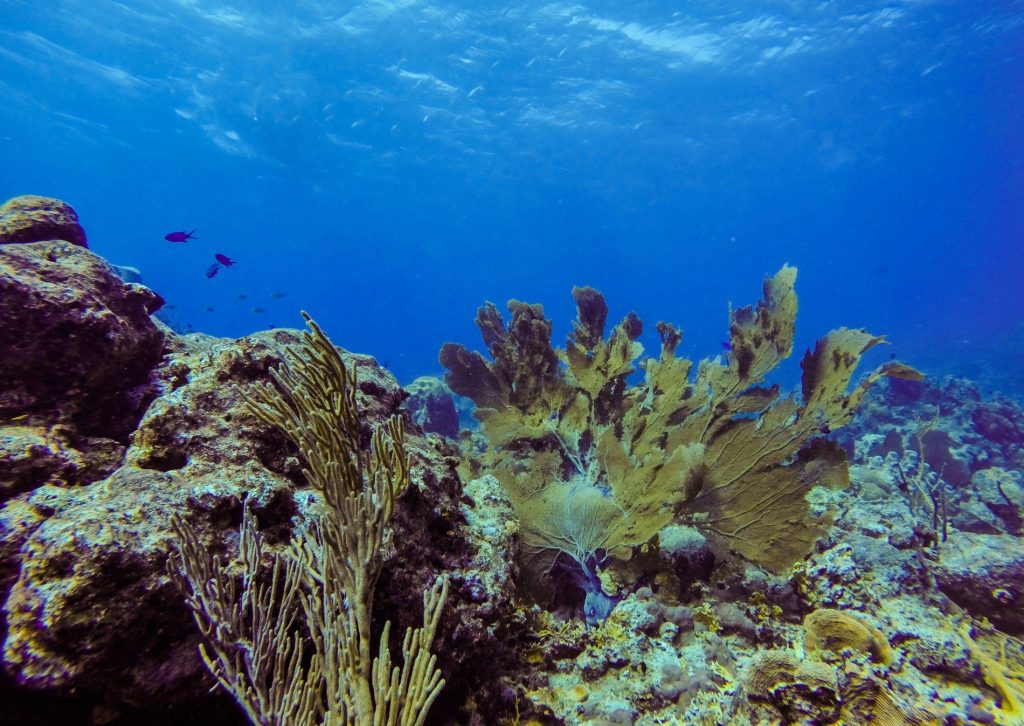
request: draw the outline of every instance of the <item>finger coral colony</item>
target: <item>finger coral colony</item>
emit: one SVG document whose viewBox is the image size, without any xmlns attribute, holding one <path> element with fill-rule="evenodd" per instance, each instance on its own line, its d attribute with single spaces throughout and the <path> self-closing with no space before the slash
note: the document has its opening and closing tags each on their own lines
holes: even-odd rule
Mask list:
<svg viewBox="0 0 1024 726">
<path fill-rule="evenodd" d="M 0 723 L 421 724 L 857 724 L 1020 723 L 1024 691 L 1024 410 L 1006 398 L 985 399 L 968 381 L 928 379 L 893 359 L 854 381 L 857 364 L 885 339 L 857 329 L 835 329 L 803 354 L 797 390 L 779 387 L 780 365 L 794 349 L 796 268 L 785 266 L 765 280 L 760 302 L 730 311 L 723 353 L 696 363 L 678 355 L 681 331 L 659 321 L 657 355 L 644 356 L 642 321 L 632 313 L 608 330 L 608 304 L 592 287 L 573 288 L 577 317 L 562 348 L 540 306 L 511 300 L 508 321 L 488 302 L 476 314 L 485 354 L 451 342 L 439 352 L 447 383 L 423 376 L 405 389 L 373 358 L 339 349 L 308 316 L 308 331 L 274 329 L 233 340 L 175 333 L 155 316 L 164 301 L 142 284 L 139 271 L 113 267 L 88 248 L 75 211 L 58 200 L 23 196 L 0 207 L 0 578 L 4 605 Z"/>
</svg>

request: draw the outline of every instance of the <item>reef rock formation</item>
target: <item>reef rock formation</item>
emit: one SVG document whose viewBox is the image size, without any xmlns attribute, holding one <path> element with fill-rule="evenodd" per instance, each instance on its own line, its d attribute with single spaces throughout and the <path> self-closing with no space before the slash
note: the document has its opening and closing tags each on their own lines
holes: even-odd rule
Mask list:
<svg viewBox="0 0 1024 726">
<path fill-rule="evenodd" d="M 101 479 L 117 467 L 130 433 L 150 400 L 157 394 L 149 375 L 162 356 L 165 331 L 149 316 L 162 305 L 162 299 L 145 286 L 124 283 L 103 260 L 85 248 L 62 240 L 0 245 L 0 362 L 0 499 L 51 482 L 80 485 Z"/>
<path fill-rule="evenodd" d="M 16 416 L 72 424 L 83 434 L 102 434 L 122 440 L 133 427 L 148 394 L 149 374 L 161 358 L 164 333 L 150 317 L 164 302 L 147 287 L 123 282 L 107 263 L 87 249 L 61 240 L 0 246 L 0 348 L 6 352 L 0 363 L 0 378 L 5 382 L 0 392 L 0 420 Z"/>
<path fill-rule="evenodd" d="M 410 395 L 405 405 L 414 421 L 427 433 L 437 433 L 450 439 L 458 439 L 460 430 L 460 421 L 452 393 L 440 379 L 421 375 L 405 387 Z"/>
<path fill-rule="evenodd" d="M 203 710 L 228 724 L 240 718 L 227 696 L 209 693 L 211 682 L 197 654 L 198 634 L 182 597 L 165 572 L 168 555 L 176 546 L 170 522 L 175 513 L 191 524 L 204 546 L 229 561 L 237 557 L 237 532 L 244 505 L 252 511 L 270 548 L 280 548 L 317 507 L 318 494 L 306 486 L 300 454 L 281 432 L 257 419 L 242 400 L 282 359 L 285 348 L 299 340 L 295 331 L 277 330 L 234 340 L 175 335 L 149 318 L 161 299 L 143 286 L 123 283 L 105 262 L 87 250 L 61 241 L 0 246 L 0 333 L 4 350 L 20 352 L 2 362 L 5 385 L 0 402 L 0 484 L 8 498 L 0 512 L 0 594 L 3 600 L 3 665 L 0 694 L 18 723 L 87 722 L 91 717 L 135 723 L 183 722 Z M 452 584 L 435 647 L 449 683 L 434 710 L 457 709 L 473 691 L 479 704 L 504 695 L 488 684 L 511 647 L 516 623 L 510 569 L 491 567 L 495 561 L 511 562 L 509 533 L 497 538 L 466 527 L 467 519 L 487 521 L 493 507 L 461 495 L 454 451 L 411 426 L 405 437 L 412 464 L 412 485 L 398 501 L 380 580 L 375 620 L 392 619 L 399 631 L 421 619 L 423 591 L 441 570 Z M 344 361 L 358 372 L 357 406 L 364 429 L 398 412 L 407 393 L 372 358 L 343 352 Z M 44 707 L 28 694 L 45 694 Z"/>
<path fill-rule="evenodd" d="M 83 247 L 88 247 L 85 232 L 79 222 L 77 213 L 71 206 L 57 199 L 32 195 L 25 195 L 11 199 L 0 207 L 0 244 L 61 240 Z"/>
</svg>

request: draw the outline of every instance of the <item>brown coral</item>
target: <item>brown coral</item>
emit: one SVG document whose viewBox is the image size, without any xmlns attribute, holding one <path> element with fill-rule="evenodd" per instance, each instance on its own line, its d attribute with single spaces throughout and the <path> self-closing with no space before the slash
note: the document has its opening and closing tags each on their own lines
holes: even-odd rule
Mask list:
<svg viewBox="0 0 1024 726">
<path fill-rule="evenodd" d="M 805 647 L 808 652 L 823 650 L 837 652 L 847 648 L 869 654 L 873 660 L 884 664 L 891 662 L 891 649 L 885 635 L 871 624 L 849 613 L 835 609 L 821 608 L 807 615 L 804 621 L 805 635 Z"/>
<path fill-rule="evenodd" d="M 510 301 L 511 322 L 505 328 L 494 306 L 488 303 L 478 312 L 477 323 L 493 361 L 454 343 L 445 344 L 440 357 L 451 390 L 474 399 L 491 451 L 486 463 L 506 488 L 523 525 L 524 540 L 556 554 L 578 521 L 548 515 L 568 508 L 556 506 L 554 498 L 571 496 L 581 502 L 578 487 L 592 487 L 600 496 L 585 499 L 604 531 L 588 538 L 611 552 L 647 542 L 662 528 L 676 520 L 700 526 L 722 549 L 729 549 L 778 572 L 804 555 L 830 520 L 812 517 L 804 497 L 814 486 L 842 487 L 848 479 L 843 452 L 820 437 L 822 430 L 846 424 L 869 383 L 881 375 L 915 376 L 917 372 L 895 363 L 878 370 L 848 396 L 845 392 L 857 362 L 867 349 L 885 340 L 861 331 L 841 329 L 825 337 L 804 357 L 803 398 L 782 397 L 777 386 L 762 387 L 763 378 L 791 353 L 797 301 L 793 286 L 797 271 L 787 265 L 764 283 L 764 297 L 756 306 L 736 309 L 730 315 L 731 350 L 726 361 L 704 360 L 697 366 L 675 354 L 681 334 L 666 322 L 656 326 L 662 340 L 660 356 L 639 362 L 641 321 L 631 313 L 604 338 L 607 305 L 593 288 L 573 289 L 579 314 L 563 350 L 550 345 L 551 326 L 538 306 Z M 644 381 L 631 387 L 627 379 L 639 366 L 644 372 Z"/>
<path fill-rule="evenodd" d="M 833 723 L 838 719 L 840 708 L 839 682 L 835 669 L 819 661 L 798 659 L 791 651 L 773 650 L 762 653 L 751 665 L 744 681 L 743 689 L 748 699 L 769 704 L 784 715 L 787 723 Z"/>
</svg>

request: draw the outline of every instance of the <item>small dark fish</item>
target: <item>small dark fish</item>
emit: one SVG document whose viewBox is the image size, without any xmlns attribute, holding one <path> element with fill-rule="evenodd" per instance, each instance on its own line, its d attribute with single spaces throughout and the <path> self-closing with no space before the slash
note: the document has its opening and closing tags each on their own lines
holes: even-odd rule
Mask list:
<svg viewBox="0 0 1024 726">
<path fill-rule="evenodd" d="M 210 306 L 206 306 L 206 311 L 209 312 L 214 312 L 214 307 Z"/>
<path fill-rule="evenodd" d="M 277 299 L 284 298 L 286 295 L 286 293 L 277 291 L 271 293 L 271 297 Z"/>
<path fill-rule="evenodd" d="M 183 243 L 190 239 L 197 239 L 194 235 L 195 229 L 188 232 L 178 231 L 169 233 L 164 236 L 165 240 L 177 243 Z"/>
<path fill-rule="evenodd" d="M 721 345 L 724 351 L 730 351 L 732 350 L 732 346 L 730 342 L 724 341 L 720 341 Z"/>
<path fill-rule="evenodd" d="M 220 267 L 220 263 L 215 263 L 209 267 L 206 272 L 206 278 L 213 278 L 218 272 Z"/>
<path fill-rule="evenodd" d="M 247 294 L 243 293 L 240 294 L 236 297 L 241 300 L 247 299 Z"/>
<path fill-rule="evenodd" d="M 214 256 L 218 262 L 226 267 L 230 267 L 237 263 L 225 255 L 217 252 Z"/>
<path fill-rule="evenodd" d="M 265 313 L 267 311 L 263 308 L 258 306 L 256 307 L 251 308 L 251 312 L 259 314 L 261 313 Z"/>
</svg>

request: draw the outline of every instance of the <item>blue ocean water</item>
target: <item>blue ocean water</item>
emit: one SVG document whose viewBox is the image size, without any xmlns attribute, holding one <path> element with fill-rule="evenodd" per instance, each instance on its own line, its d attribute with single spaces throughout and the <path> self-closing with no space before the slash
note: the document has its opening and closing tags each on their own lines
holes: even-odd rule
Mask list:
<svg viewBox="0 0 1024 726">
<path fill-rule="evenodd" d="M 696 357 L 717 354 L 727 336 L 727 307 L 756 301 L 763 276 L 787 262 L 799 268 L 798 352 L 832 327 L 847 325 L 890 336 L 896 356 L 936 373 L 959 371 L 1015 393 L 1024 369 L 1024 1 L 852 0 L 845 2 L 458 2 L 454 0 L 270 1 L 156 0 L 0 0 L 0 198 L 29 193 L 58 197 L 76 207 L 94 250 L 117 264 L 135 266 L 168 303 L 166 313 L 177 327 L 233 337 L 272 326 L 300 327 L 299 309 L 309 310 L 341 346 L 378 356 L 403 380 L 438 371 L 437 350 L 446 339 L 479 346 L 472 318 L 479 303 L 513 298 L 543 303 L 561 340 L 574 313 L 570 287 L 589 283 L 605 293 L 615 319 L 634 309 L 648 325 L 644 341 L 654 350 L 653 323 L 664 318 L 684 328 L 683 352 Z M 236 259 L 237 266 L 204 276 L 216 252 Z M 196 239 L 180 245 L 163 240 L 167 232 L 196 229 Z"/>
</svg>

